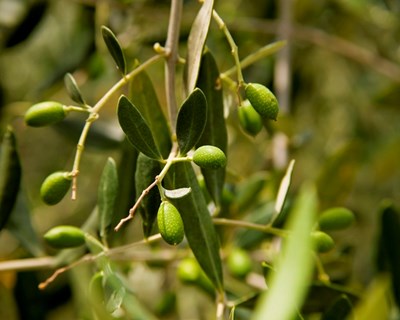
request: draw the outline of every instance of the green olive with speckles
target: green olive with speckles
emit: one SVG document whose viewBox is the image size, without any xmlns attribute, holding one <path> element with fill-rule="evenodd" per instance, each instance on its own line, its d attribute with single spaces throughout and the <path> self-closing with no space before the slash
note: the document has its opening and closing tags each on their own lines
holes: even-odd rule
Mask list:
<svg viewBox="0 0 400 320">
<path fill-rule="evenodd" d="M 49 230 L 44 236 L 45 241 L 50 245 L 55 248 L 61 249 L 68 248 L 77 247 L 83 245 L 85 242 L 85 237 L 84 232 L 80 229 L 76 227 L 67 225 L 60 225 Z"/>
<path fill-rule="evenodd" d="M 38 103 L 30 107 L 25 114 L 25 123 L 30 126 L 35 127 L 39 127 L 53 124 L 58 122 L 62 120 L 66 117 L 67 113 L 66 107 L 59 102 L 49 101 Z"/>
<path fill-rule="evenodd" d="M 69 172 L 62 171 L 58 171 L 51 174 L 45 179 L 41 186 L 40 193 L 42 199 L 46 204 L 50 205 L 54 205 L 60 202 L 66 194 L 71 187 L 72 179 Z"/>
<path fill-rule="evenodd" d="M 174 205 L 167 201 L 163 201 L 160 206 L 157 215 L 157 220 L 159 231 L 161 235 L 166 242 L 171 245 L 176 245 L 183 241 L 184 235 L 184 228 L 182 219 L 178 210 Z"/>
<path fill-rule="evenodd" d="M 195 164 L 202 168 L 209 169 L 217 169 L 226 166 L 227 160 L 225 155 L 223 151 L 217 147 L 209 145 L 204 145 L 195 150 L 193 156 L 193 160 Z"/>
<path fill-rule="evenodd" d="M 266 87 L 260 84 L 256 83 L 250 83 L 246 85 L 245 90 L 246 97 L 257 112 L 264 118 L 272 120 L 276 120 L 279 112 L 279 107 L 278 102 L 274 94 Z"/>
</svg>

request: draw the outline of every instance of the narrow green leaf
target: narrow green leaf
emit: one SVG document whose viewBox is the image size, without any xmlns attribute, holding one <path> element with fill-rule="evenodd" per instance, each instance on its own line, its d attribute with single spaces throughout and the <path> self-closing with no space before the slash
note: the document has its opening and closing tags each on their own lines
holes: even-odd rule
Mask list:
<svg viewBox="0 0 400 320">
<path fill-rule="evenodd" d="M 161 166 L 159 162 L 150 158 L 143 154 L 139 154 L 137 161 L 137 166 L 136 170 L 135 179 L 136 199 L 142 194 L 143 190 L 145 190 L 150 184 L 154 182 L 155 178 L 161 171 Z M 161 201 L 158 189 L 153 187 L 149 192 L 143 199 L 139 207 L 139 211 L 142 217 L 143 229 L 145 237 L 150 236 L 157 214 Z"/>
<path fill-rule="evenodd" d="M 212 145 L 220 148 L 227 155 L 227 132 L 224 115 L 223 94 L 219 76 L 220 74 L 214 58 L 208 50 L 203 56 L 201 62 L 197 85 L 203 92 L 206 98 L 208 104 L 206 125 L 202 135 L 196 146 L 207 145 Z M 203 169 L 201 170 L 204 177 L 207 188 L 213 200 L 217 205 L 220 204 L 225 178 L 226 167 L 215 170 L 211 170 Z"/>
<path fill-rule="evenodd" d="M 181 198 L 185 196 L 191 192 L 191 188 L 189 187 L 187 188 L 182 188 L 171 190 L 165 189 L 164 187 L 164 194 L 167 198 L 172 199 L 176 199 Z"/>
<path fill-rule="evenodd" d="M 162 109 L 152 82 L 146 72 L 142 72 L 133 78 L 130 88 L 131 89 L 130 96 L 132 102 L 143 116 L 153 133 L 156 144 L 164 158 L 167 158 L 171 148 L 171 133 L 164 113 Z"/>
<path fill-rule="evenodd" d="M 177 189 L 186 187 L 190 187 L 191 191 L 187 196 L 177 199 L 171 199 L 172 203 L 176 206 L 180 213 L 184 224 L 185 234 L 191 248 L 197 260 L 205 273 L 218 291 L 223 291 L 223 280 L 221 262 L 219 251 L 219 240 L 201 190 L 198 184 L 195 173 L 191 164 L 181 162 L 172 166 L 167 176 L 167 187 L 171 189 Z"/>
<path fill-rule="evenodd" d="M 6 225 L 12 212 L 17 199 L 17 197 L 20 185 L 21 175 L 21 168 L 16 146 L 16 141 L 14 133 L 11 127 L 8 127 L 4 135 L 1 147 L 0 162 L 0 231 Z"/>
<path fill-rule="evenodd" d="M 151 131 L 149 127 L 141 114 L 135 106 L 130 102 L 128 98 L 122 95 L 119 100 L 118 105 L 117 113 L 119 122 L 121 127 L 134 147 L 139 151 L 151 158 L 156 159 L 163 159 L 156 145 Z"/>
<path fill-rule="evenodd" d="M 194 147 L 199 140 L 204 130 L 207 118 L 207 102 L 203 92 L 200 89 L 196 88 L 183 103 L 179 111 L 177 119 L 176 133 L 181 155 L 185 155 L 190 150 Z"/>
<path fill-rule="evenodd" d="M 317 199 L 315 187 L 308 185 L 304 185 L 301 189 L 288 222 L 287 228 L 290 233 L 284 244 L 281 258 L 276 267 L 277 272 L 272 274 L 267 280 L 269 289 L 263 293 L 258 301 L 254 315 L 253 320 L 269 319 L 280 320 L 292 320 L 303 303 L 310 282 L 312 277 L 313 268 L 312 245 L 310 235 L 316 215 L 317 207 Z"/>
<path fill-rule="evenodd" d="M 275 205 L 275 214 L 272 221 L 273 222 L 278 219 L 282 211 L 287 195 L 290 186 L 292 173 L 294 168 L 295 160 L 291 160 L 289 164 L 285 174 L 281 181 L 280 187 L 279 188 Z"/>
<path fill-rule="evenodd" d="M 194 21 L 191 28 L 188 39 L 188 50 L 186 62 L 187 68 L 187 92 L 191 92 L 195 87 L 198 75 L 200 64 L 201 59 L 211 20 L 213 8 L 214 0 L 205 0 Z"/>
<path fill-rule="evenodd" d="M 118 170 L 119 189 L 115 213 L 113 217 L 113 225 L 117 224 L 122 218 L 126 216 L 130 208 L 134 205 L 135 201 L 135 177 L 137 164 L 137 160 L 140 153 L 134 148 L 132 146 L 126 138 L 121 145 L 121 155 L 120 160 L 118 164 Z M 115 233 L 116 237 L 120 234 Z"/>
<path fill-rule="evenodd" d="M 124 75 L 127 73 L 127 69 L 125 57 L 123 51 L 119 42 L 117 38 L 113 32 L 108 28 L 102 25 L 101 29 L 103 38 L 106 45 L 116 64 L 118 68 Z"/>
<path fill-rule="evenodd" d="M 379 257 L 378 265 L 382 271 L 389 271 L 391 275 L 393 294 L 394 299 L 397 305 L 400 306 L 400 253 L 398 249 L 398 245 L 400 242 L 400 215 L 391 200 L 385 200 L 382 205 L 381 214 L 381 222 L 380 241 L 378 249 Z"/>
<path fill-rule="evenodd" d="M 64 76 L 64 81 L 67 92 L 71 99 L 77 103 L 82 106 L 86 106 L 86 103 L 76 82 L 72 74 L 68 73 Z"/>
<path fill-rule="evenodd" d="M 118 195 L 118 190 L 119 186 L 117 169 L 115 161 L 111 158 L 108 158 L 105 167 L 104 167 L 100 181 L 98 193 L 98 208 L 99 226 L 100 236 L 105 244 L 106 242 L 107 234 L 110 228 L 112 221 L 113 215 L 115 211 L 116 200 Z"/>
</svg>

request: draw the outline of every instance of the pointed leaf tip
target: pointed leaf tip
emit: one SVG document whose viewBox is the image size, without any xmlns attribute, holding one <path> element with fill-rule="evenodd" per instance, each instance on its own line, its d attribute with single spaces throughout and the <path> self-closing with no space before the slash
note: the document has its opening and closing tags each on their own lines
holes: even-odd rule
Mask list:
<svg viewBox="0 0 400 320">
<path fill-rule="evenodd" d="M 196 88 L 183 103 L 179 111 L 177 121 L 176 130 L 178 143 L 180 150 L 180 154 L 184 155 L 195 146 L 201 137 L 205 127 L 207 118 L 207 102 L 204 93 L 198 88 Z"/>
<path fill-rule="evenodd" d="M 106 26 L 102 26 L 101 29 L 103 38 L 106 45 L 116 64 L 119 70 L 125 75 L 127 72 L 126 60 L 121 46 L 117 38 L 113 32 L 108 28 Z"/>
<path fill-rule="evenodd" d="M 80 105 L 85 106 L 86 104 L 85 100 L 84 100 L 76 81 L 72 75 L 73 74 L 67 73 L 64 77 L 64 81 L 66 89 L 68 94 L 72 100 Z"/>
<path fill-rule="evenodd" d="M 119 100 L 118 105 L 117 111 L 118 117 L 119 122 L 122 129 L 125 133 L 131 143 L 136 149 L 152 159 L 163 159 L 156 145 L 151 131 L 149 127 L 141 114 L 138 110 L 126 96 L 122 95 Z"/>
</svg>

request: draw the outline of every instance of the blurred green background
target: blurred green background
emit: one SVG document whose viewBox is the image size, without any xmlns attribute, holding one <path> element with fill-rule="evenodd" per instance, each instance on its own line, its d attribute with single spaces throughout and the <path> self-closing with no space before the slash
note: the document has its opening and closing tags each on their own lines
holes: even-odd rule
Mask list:
<svg viewBox="0 0 400 320">
<path fill-rule="evenodd" d="M 226 23 L 238 45 L 240 57 L 245 57 L 266 44 L 282 39 L 287 40 L 287 46 L 276 54 L 261 60 L 244 70 L 245 81 L 264 83 L 275 92 L 281 104 L 281 113 L 277 121 L 254 139 L 242 133 L 235 123 L 236 115 L 234 107 L 229 107 L 233 95 L 226 95 L 229 141 L 229 170 L 242 178 L 260 170 L 270 171 L 272 180 L 279 181 L 289 161 L 295 159 L 292 193 L 303 182 L 310 179 L 317 182 L 321 210 L 333 206 L 345 206 L 356 212 L 357 224 L 349 230 L 335 235 L 335 239 L 345 254 L 332 265 L 326 264 L 333 277 L 355 289 L 365 288 L 376 273 L 376 245 L 380 228 L 379 211 L 383 199 L 390 199 L 400 206 L 400 2 L 395 0 L 249 0 L 216 1 L 215 7 Z M 64 73 L 71 72 L 77 80 L 88 103 L 93 105 L 119 78 L 101 37 L 100 26 L 107 25 L 116 33 L 127 55 L 130 67 L 137 60 L 144 61 L 153 54 L 153 43 L 165 43 L 170 1 L 144 0 L 51 0 L 0 0 L 0 132 L 9 124 L 15 128 L 23 170 L 23 203 L 28 206 L 34 228 L 39 235 L 59 223 L 81 224 L 94 207 L 100 172 L 108 155 L 119 156 L 118 148 L 122 139 L 122 133 L 116 124 L 115 113 L 116 101 L 112 101 L 103 109 L 100 120 L 94 125 L 83 159 L 78 201 L 71 203 L 67 198 L 55 208 L 43 206 L 38 197 L 40 184 L 50 172 L 71 168 L 75 148 L 84 119 L 78 117 L 49 128 L 34 129 L 25 126 L 22 116 L 31 104 L 45 100 L 54 100 L 70 104 L 63 82 Z M 222 72 L 233 66 L 230 49 L 222 33 L 213 22 L 207 44 L 215 57 Z M 42 247 L 22 249 L 15 237 L 6 229 L 0 236 L 0 258 L 4 260 L 41 253 Z M 185 42 L 199 5 L 197 1 L 185 1 L 181 33 L 181 56 L 185 56 Z M 164 106 L 163 69 L 159 63 L 148 70 Z M 0 275 L 4 288 L 14 288 L 14 275 Z M 2 304 L 7 295 L 0 293 Z M 139 239 L 141 234 L 130 237 Z"/>
</svg>

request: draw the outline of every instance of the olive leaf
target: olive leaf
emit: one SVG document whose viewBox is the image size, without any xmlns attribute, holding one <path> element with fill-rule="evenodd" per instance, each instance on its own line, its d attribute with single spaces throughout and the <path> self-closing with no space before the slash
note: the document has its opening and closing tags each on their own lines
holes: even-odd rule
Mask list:
<svg viewBox="0 0 400 320">
<path fill-rule="evenodd" d="M 86 103 L 76 82 L 72 74 L 68 73 L 64 76 L 64 81 L 67 92 L 71 99 L 77 103 L 82 106 L 86 106 Z"/>
<path fill-rule="evenodd" d="M 310 235 L 316 215 L 317 209 L 317 197 L 315 187 L 309 184 L 305 184 L 301 188 L 288 221 L 287 228 L 290 233 L 283 246 L 283 250 L 282 255 L 276 267 L 277 272 L 270 274 L 270 278 L 267 281 L 269 285 L 269 289 L 263 293 L 258 300 L 253 320 L 269 319 L 284 320 L 293 319 L 300 308 L 306 295 L 309 284 L 311 280 L 313 269 L 312 243 Z"/>
<path fill-rule="evenodd" d="M 98 194 L 98 210 L 99 226 L 100 236 L 105 244 L 106 242 L 107 234 L 110 228 L 115 210 L 116 201 L 118 193 L 119 184 L 118 179 L 117 167 L 115 161 L 110 157 L 109 157 L 103 170 L 100 181 L 99 185 Z"/>
<path fill-rule="evenodd" d="M 146 121 L 154 135 L 155 142 L 164 158 L 168 157 L 168 155 L 171 149 L 171 133 L 167 121 L 160 104 L 152 82 L 146 72 L 141 72 L 133 78 L 130 88 L 130 95 L 132 103 L 135 105 Z"/>
<path fill-rule="evenodd" d="M 187 88 L 187 92 L 191 92 L 195 87 L 198 75 L 200 64 L 201 59 L 211 20 L 214 2 L 213 0 L 205 0 L 194 21 L 191 28 L 189 35 L 187 44 L 188 48 L 186 63 Z"/>
<path fill-rule="evenodd" d="M 120 44 L 117 38 L 113 32 L 108 28 L 106 26 L 102 26 L 101 29 L 103 38 L 106 45 L 116 64 L 119 70 L 125 75 L 127 72 L 126 59 Z"/>
<path fill-rule="evenodd" d="M 178 143 L 180 150 L 180 154 L 184 155 L 197 144 L 205 128 L 207 117 L 207 102 L 203 92 L 200 89 L 196 88 L 183 103 L 179 111 L 177 119 L 176 131 Z"/>
<path fill-rule="evenodd" d="M 136 107 L 132 104 L 128 98 L 122 95 L 119 100 L 117 109 L 118 119 L 121 127 L 127 136 L 132 145 L 139 151 L 151 158 L 156 159 L 163 159 L 156 145 L 151 131 L 149 127 L 141 114 Z"/>
<path fill-rule="evenodd" d="M 218 147 L 226 154 L 227 144 L 227 132 L 224 115 L 223 94 L 219 76 L 219 71 L 214 58 L 208 50 L 202 57 L 197 85 L 203 92 L 206 98 L 208 104 L 206 125 L 198 143 L 197 146 L 206 145 L 212 145 Z M 214 202 L 218 205 L 221 201 L 222 192 L 225 180 L 225 174 L 226 168 L 224 167 L 216 170 L 204 169 L 200 169 L 205 179 L 206 186 Z"/>
<path fill-rule="evenodd" d="M 161 171 L 161 167 L 159 162 L 148 157 L 144 154 L 140 153 L 137 160 L 137 164 L 135 176 L 135 180 L 136 198 L 138 198 L 142 193 L 150 184 L 154 182 L 155 178 L 159 173 Z M 143 230 L 145 237 L 150 236 L 157 214 L 161 202 L 161 198 L 157 188 L 152 188 L 149 192 L 143 199 L 138 209 L 141 215 L 142 219 Z"/>
<path fill-rule="evenodd" d="M 400 253 L 397 245 L 400 240 L 400 215 L 397 209 L 391 200 L 385 200 L 381 206 L 381 217 L 380 236 L 378 248 L 378 258 L 377 260 L 380 271 L 387 272 L 388 268 L 391 272 L 391 277 L 393 292 L 393 296 L 397 306 L 400 306 Z"/>
<path fill-rule="evenodd" d="M 189 244 L 199 264 L 216 289 L 223 292 L 223 281 L 221 261 L 219 253 L 219 239 L 213 224 L 211 216 L 199 185 L 193 168 L 190 163 L 182 162 L 173 165 L 167 175 L 166 180 L 167 187 L 171 189 L 176 189 L 190 187 L 191 191 L 187 196 L 180 198 L 171 200 L 181 214 L 182 219 L 184 224 L 185 234 Z"/>
<path fill-rule="evenodd" d="M 163 188 L 164 194 L 167 198 L 172 199 L 176 199 L 181 198 L 185 196 L 191 192 L 191 188 L 189 187 L 185 187 L 187 188 L 182 188 L 170 190 Z"/>
<path fill-rule="evenodd" d="M 285 174 L 281 181 L 277 196 L 277 198 L 275 204 L 275 213 L 271 222 L 272 224 L 276 221 L 281 218 L 281 214 L 285 213 L 282 210 L 284 206 L 287 196 L 291 181 L 291 178 L 295 162 L 295 160 L 291 160 L 289 164 Z"/>
<path fill-rule="evenodd" d="M 19 158 L 16 147 L 16 139 L 13 131 L 11 127 L 8 127 L 4 135 L 1 147 L 0 164 L 0 231 L 5 226 L 9 219 L 17 199 L 21 178 L 21 167 Z"/>
</svg>

